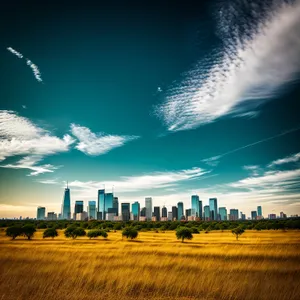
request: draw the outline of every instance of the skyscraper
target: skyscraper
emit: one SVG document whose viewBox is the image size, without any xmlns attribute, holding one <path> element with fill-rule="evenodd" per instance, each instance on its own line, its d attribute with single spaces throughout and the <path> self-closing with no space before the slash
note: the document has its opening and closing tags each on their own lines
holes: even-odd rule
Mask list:
<svg viewBox="0 0 300 300">
<path fill-rule="evenodd" d="M 37 209 L 37 220 L 43 220 L 45 219 L 45 215 L 46 209 L 45 207 L 40 207 L 40 205 Z"/>
<path fill-rule="evenodd" d="M 238 209 L 230 209 L 230 213 L 229 218 L 231 220 L 238 220 L 239 218 L 239 213 Z"/>
<path fill-rule="evenodd" d="M 70 190 L 67 185 L 67 188 L 65 188 L 63 201 L 62 210 L 62 219 L 67 219 L 67 220 L 71 219 L 71 203 L 70 194 Z"/>
<path fill-rule="evenodd" d="M 251 211 L 251 218 L 252 220 L 256 220 L 257 218 L 257 212 L 255 211 Z"/>
<path fill-rule="evenodd" d="M 84 205 L 84 201 L 80 200 L 76 200 L 75 203 L 74 212 L 75 214 L 80 213 L 84 212 L 83 211 Z"/>
<path fill-rule="evenodd" d="M 181 220 L 181 219 L 184 215 L 184 207 L 183 202 L 179 202 L 177 203 L 178 211 L 178 216 L 177 220 Z"/>
<path fill-rule="evenodd" d="M 259 206 L 257 208 L 257 215 L 260 217 L 262 217 L 262 208 L 263 207 Z"/>
<path fill-rule="evenodd" d="M 201 200 L 199 200 L 199 216 L 202 220 L 203 218 L 203 205 Z"/>
<path fill-rule="evenodd" d="M 122 219 L 124 221 L 129 221 L 130 219 L 130 203 L 121 203 L 121 207 Z"/>
<path fill-rule="evenodd" d="M 146 217 L 146 207 L 143 207 L 141 210 L 140 216 Z"/>
<path fill-rule="evenodd" d="M 163 205 L 162 212 L 162 218 L 167 218 L 168 216 L 167 208 L 164 206 Z"/>
<path fill-rule="evenodd" d="M 119 214 L 119 204 L 118 197 L 114 197 L 113 202 L 113 208 L 116 209 L 116 216 L 120 215 Z"/>
<path fill-rule="evenodd" d="M 211 198 L 209 199 L 210 215 L 210 219 L 213 220 L 218 220 L 218 213 L 217 202 L 217 198 Z"/>
<path fill-rule="evenodd" d="M 155 206 L 154 209 L 154 211 L 153 216 L 156 217 L 156 221 L 160 221 L 160 207 L 159 206 Z"/>
<path fill-rule="evenodd" d="M 147 220 L 151 220 L 152 218 L 152 198 L 150 197 L 146 197 L 148 198 L 145 198 L 146 216 Z"/>
<path fill-rule="evenodd" d="M 140 206 L 139 202 L 134 202 L 132 205 L 132 210 L 131 210 L 132 212 L 133 220 L 138 221 L 140 216 Z"/>
<path fill-rule="evenodd" d="M 106 214 L 108 213 L 108 209 L 111 208 L 113 208 L 113 204 L 114 198 L 113 193 L 105 193 L 105 201 L 104 214 L 104 218 L 102 219 L 106 220 Z"/>
<path fill-rule="evenodd" d="M 191 216 L 198 217 L 199 217 L 199 196 L 197 195 L 192 195 L 191 198 Z"/>
<path fill-rule="evenodd" d="M 208 205 L 204 206 L 204 219 L 205 221 L 209 221 L 210 219 L 210 207 L 211 206 Z"/>
<path fill-rule="evenodd" d="M 227 220 L 227 211 L 226 207 L 220 207 L 219 210 L 220 220 L 224 221 Z"/>
<path fill-rule="evenodd" d="M 100 189 L 99 191 L 98 189 L 98 211 L 99 213 L 97 219 L 104 220 L 105 220 L 105 213 L 104 215 L 105 209 L 105 191 L 104 189 Z"/>
<path fill-rule="evenodd" d="M 177 220 L 178 220 L 178 211 L 177 206 L 172 206 L 172 221 Z"/>
<path fill-rule="evenodd" d="M 97 217 L 96 205 L 96 201 L 89 201 L 88 204 L 88 218 L 91 219 L 96 219 Z"/>
</svg>

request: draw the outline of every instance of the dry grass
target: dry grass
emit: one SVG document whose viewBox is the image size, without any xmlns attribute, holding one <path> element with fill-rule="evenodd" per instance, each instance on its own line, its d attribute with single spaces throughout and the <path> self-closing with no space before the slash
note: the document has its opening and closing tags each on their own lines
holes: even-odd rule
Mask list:
<svg viewBox="0 0 300 300">
<path fill-rule="evenodd" d="M 137 241 L 122 240 L 120 232 L 109 233 L 109 240 L 80 238 L 74 241 L 65 239 L 62 231 L 57 239 L 42 240 L 42 231 L 38 231 L 33 241 L 27 241 L 22 238 L 12 241 L 4 236 L 3 230 L 0 234 L 0 299 L 6 300 L 29 299 L 39 300 L 66 299 L 221 299 L 239 299 L 300 299 L 300 231 L 264 231 L 260 232 L 248 231 L 237 242 L 230 232 L 213 232 L 206 234 L 194 235 L 194 240 L 183 243 L 177 241 L 174 232 L 158 233 L 150 232 L 140 233 Z"/>
</svg>

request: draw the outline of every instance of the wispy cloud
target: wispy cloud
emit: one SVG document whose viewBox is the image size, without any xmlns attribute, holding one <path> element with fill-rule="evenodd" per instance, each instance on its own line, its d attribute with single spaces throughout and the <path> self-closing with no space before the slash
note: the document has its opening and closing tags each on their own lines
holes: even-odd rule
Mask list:
<svg viewBox="0 0 300 300">
<path fill-rule="evenodd" d="M 300 127 L 296 127 L 285 131 L 279 134 L 251 143 L 234 149 L 223 153 L 219 155 L 208 158 L 202 159 L 201 161 L 209 165 L 217 165 L 222 157 L 229 155 L 242 150 L 256 145 L 262 143 L 269 141 L 274 139 L 300 130 Z"/>
<path fill-rule="evenodd" d="M 71 124 L 71 132 L 80 142 L 76 145 L 76 149 L 88 155 L 95 156 L 104 154 L 110 151 L 115 148 L 123 146 L 127 142 L 140 138 L 137 136 L 129 136 L 109 135 L 101 133 L 93 133 L 89 128 L 74 124 Z"/>
<path fill-rule="evenodd" d="M 237 1 L 224 2 L 228 7 L 223 7 L 218 11 L 219 25 L 219 34 L 223 42 L 223 46 L 215 50 L 212 54 L 199 62 L 194 69 L 185 73 L 181 82 L 175 84 L 169 89 L 164 103 L 157 108 L 156 112 L 163 120 L 169 131 L 188 130 L 214 121 L 218 118 L 229 115 L 233 116 L 237 115 L 247 117 L 251 116 L 246 112 L 251 111 L 265 101 L 272 99 L 283 85 L 294 80 L 296 75 L 300 68 L 300 41 L 299 37 L 300 23 L 300 0 L 294 1 L 274 1 L 272 6 L 261 3 L 255 6 L 255 3 L 243 1 L 243 10 Z M 252 118 L 257 114 L 251 113 Z"/>
<path fill-rule="evenodd" d="M 300 160 L 300 152 L 283 158 L 278 159 L 272 162 L 267 166 L 272 167 L 280 165 L 289 163 L 296 162 L 299 160 Z"/>
<path fill-rule="evenodd" d="M 55 184 L 59 184 L 58 180 L 56 179 L 47 179 L 43 180 L 38 180 L 37 182 L 44 184 L 50 184 L 51 185 Z"/>
<path fill-rule="evenodd" d="M 37 166 L 36 164 L 45 156 L 61 152 L 65 152 L 69 150 L 70 146 L 74 143 L 74 139 L 69 135 L 65 135 L 61 138 L 54 136 L 48 131 L 38 126 L 28 119 L 20 116 L 16 113 L 12 111 L 0 110 L 0 161 L 2 161 L 9 157 L 12 157 L 18 155 L 26 156 L 16 164 L 12 165 L 13 164 L 3 165 L 2 167 L 19 169 L 23 168 L 30 169 L 33 171 L 30 175 L 36 175 L 47 172 L 51 172 L 57 168 L 51 165 L 47 165 Z"/>
<path fill-rule="evenodd" d="M 247 166 L 243 166 L 243 169 L 247 171 L 250 171 L 252 176 L 258 176 L 260 173 L 261 168 L 257 165 L 245 165 Z"/>
<path fill-rule="evenodd" d="M 41 74 L 38 67 L 32 61 L 27 58 L 26 57 L 26 62 L 28 66 L 32 69 L 34 75 L 37 80 L 37 81 L 42 82 Z M 22 60 L 23 56 L 22 54 L 11 47 L 9 47 L 6 49 L 15 55 Z"/>
</svg>

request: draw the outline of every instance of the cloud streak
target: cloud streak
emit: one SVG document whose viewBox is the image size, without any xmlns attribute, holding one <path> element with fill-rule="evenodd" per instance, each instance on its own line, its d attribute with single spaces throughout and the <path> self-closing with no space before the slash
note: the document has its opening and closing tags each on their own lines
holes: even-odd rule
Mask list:
<svg viewBox="0 0 300 300">
<path fill-rule="evenodd" d="M 268 166 L 271 167 L 279 166 L 279 165 L 291 163 L 296 162 L 299 160 L 300 160 L 300 152 L 289 156 L 288 156 L 284 158 L 278 159 L 270 163 Z"/>
<path fill-rule="evenodd" d="M 156 109 L 157 115 L 163 120 L 169 131 L 176 131 L 192 129 L 204 124 L 210 123 L 223 116 L 237 116 L 252 117 L 256 116 L 258 112 L 252 113 L 254 109 L 265 101 L 272 99 L 286 83 L 292 82 L 300 68 L 300 41 L 299 37 L 300 23 L 300 0 L 285 2 L 274 1 L 272 6 L 261 3 L 243 2 L 246 6 L 242 8 L 236 2 L 230 1 L 227 8 L 223 7 L 218 11 L 219 27 L 218 33 L 223 42 L 221 47 L 217 49 L 209 56 L 199 62 L 195 68 L 185 73 L 180 83 L 176 83 L 168 90 L 165 102 Z"/>
<path fill-rule="evenodd" d="M 71 124 L 71 132 L 79 141 L 75 148 L 80 151 L 88 155 L 95 156 L 104 154 L 110 151 L 115 148 L 121 147 L 126 143 L 134 140 L 140 138 L 137 136 L 129 136 L 109 135 L 101 133 L 93 133 L 89 128 L 74 124 Z"/>
</svg>

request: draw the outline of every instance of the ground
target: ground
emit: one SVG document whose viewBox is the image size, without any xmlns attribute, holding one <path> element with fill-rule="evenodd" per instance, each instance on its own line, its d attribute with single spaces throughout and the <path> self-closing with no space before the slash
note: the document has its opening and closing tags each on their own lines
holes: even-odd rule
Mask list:
<svg viewBox="0 0 300 300">
<path fill-rule="evenodd" d="M 64 238 L 63 231 L 59 231 L 59 236 L 54 239 L 42 239 L 43 230 L 39 230 L 31 242 L 21 237 L 13 241 L 5 236 L 4 229 L 0 233 L 0 300 L 30 299 L 39 300 L 68 299 L 72 300 L 81 299 L 210 299 L 226 300 L 235 299 L 300 299 L 300 231 L 246 231 L 237 242 L 230 231 L 195 234 L 193 240 L 182 243 L 176 240 L 175 231 L 158 232 L 140 232 L 138 239 L 133 241 L 122 240 L 121 231 L 110 232 L 106 241 L 102 238 L 90 240 L 86 237 L 73 240 Z"/>
</svg>

